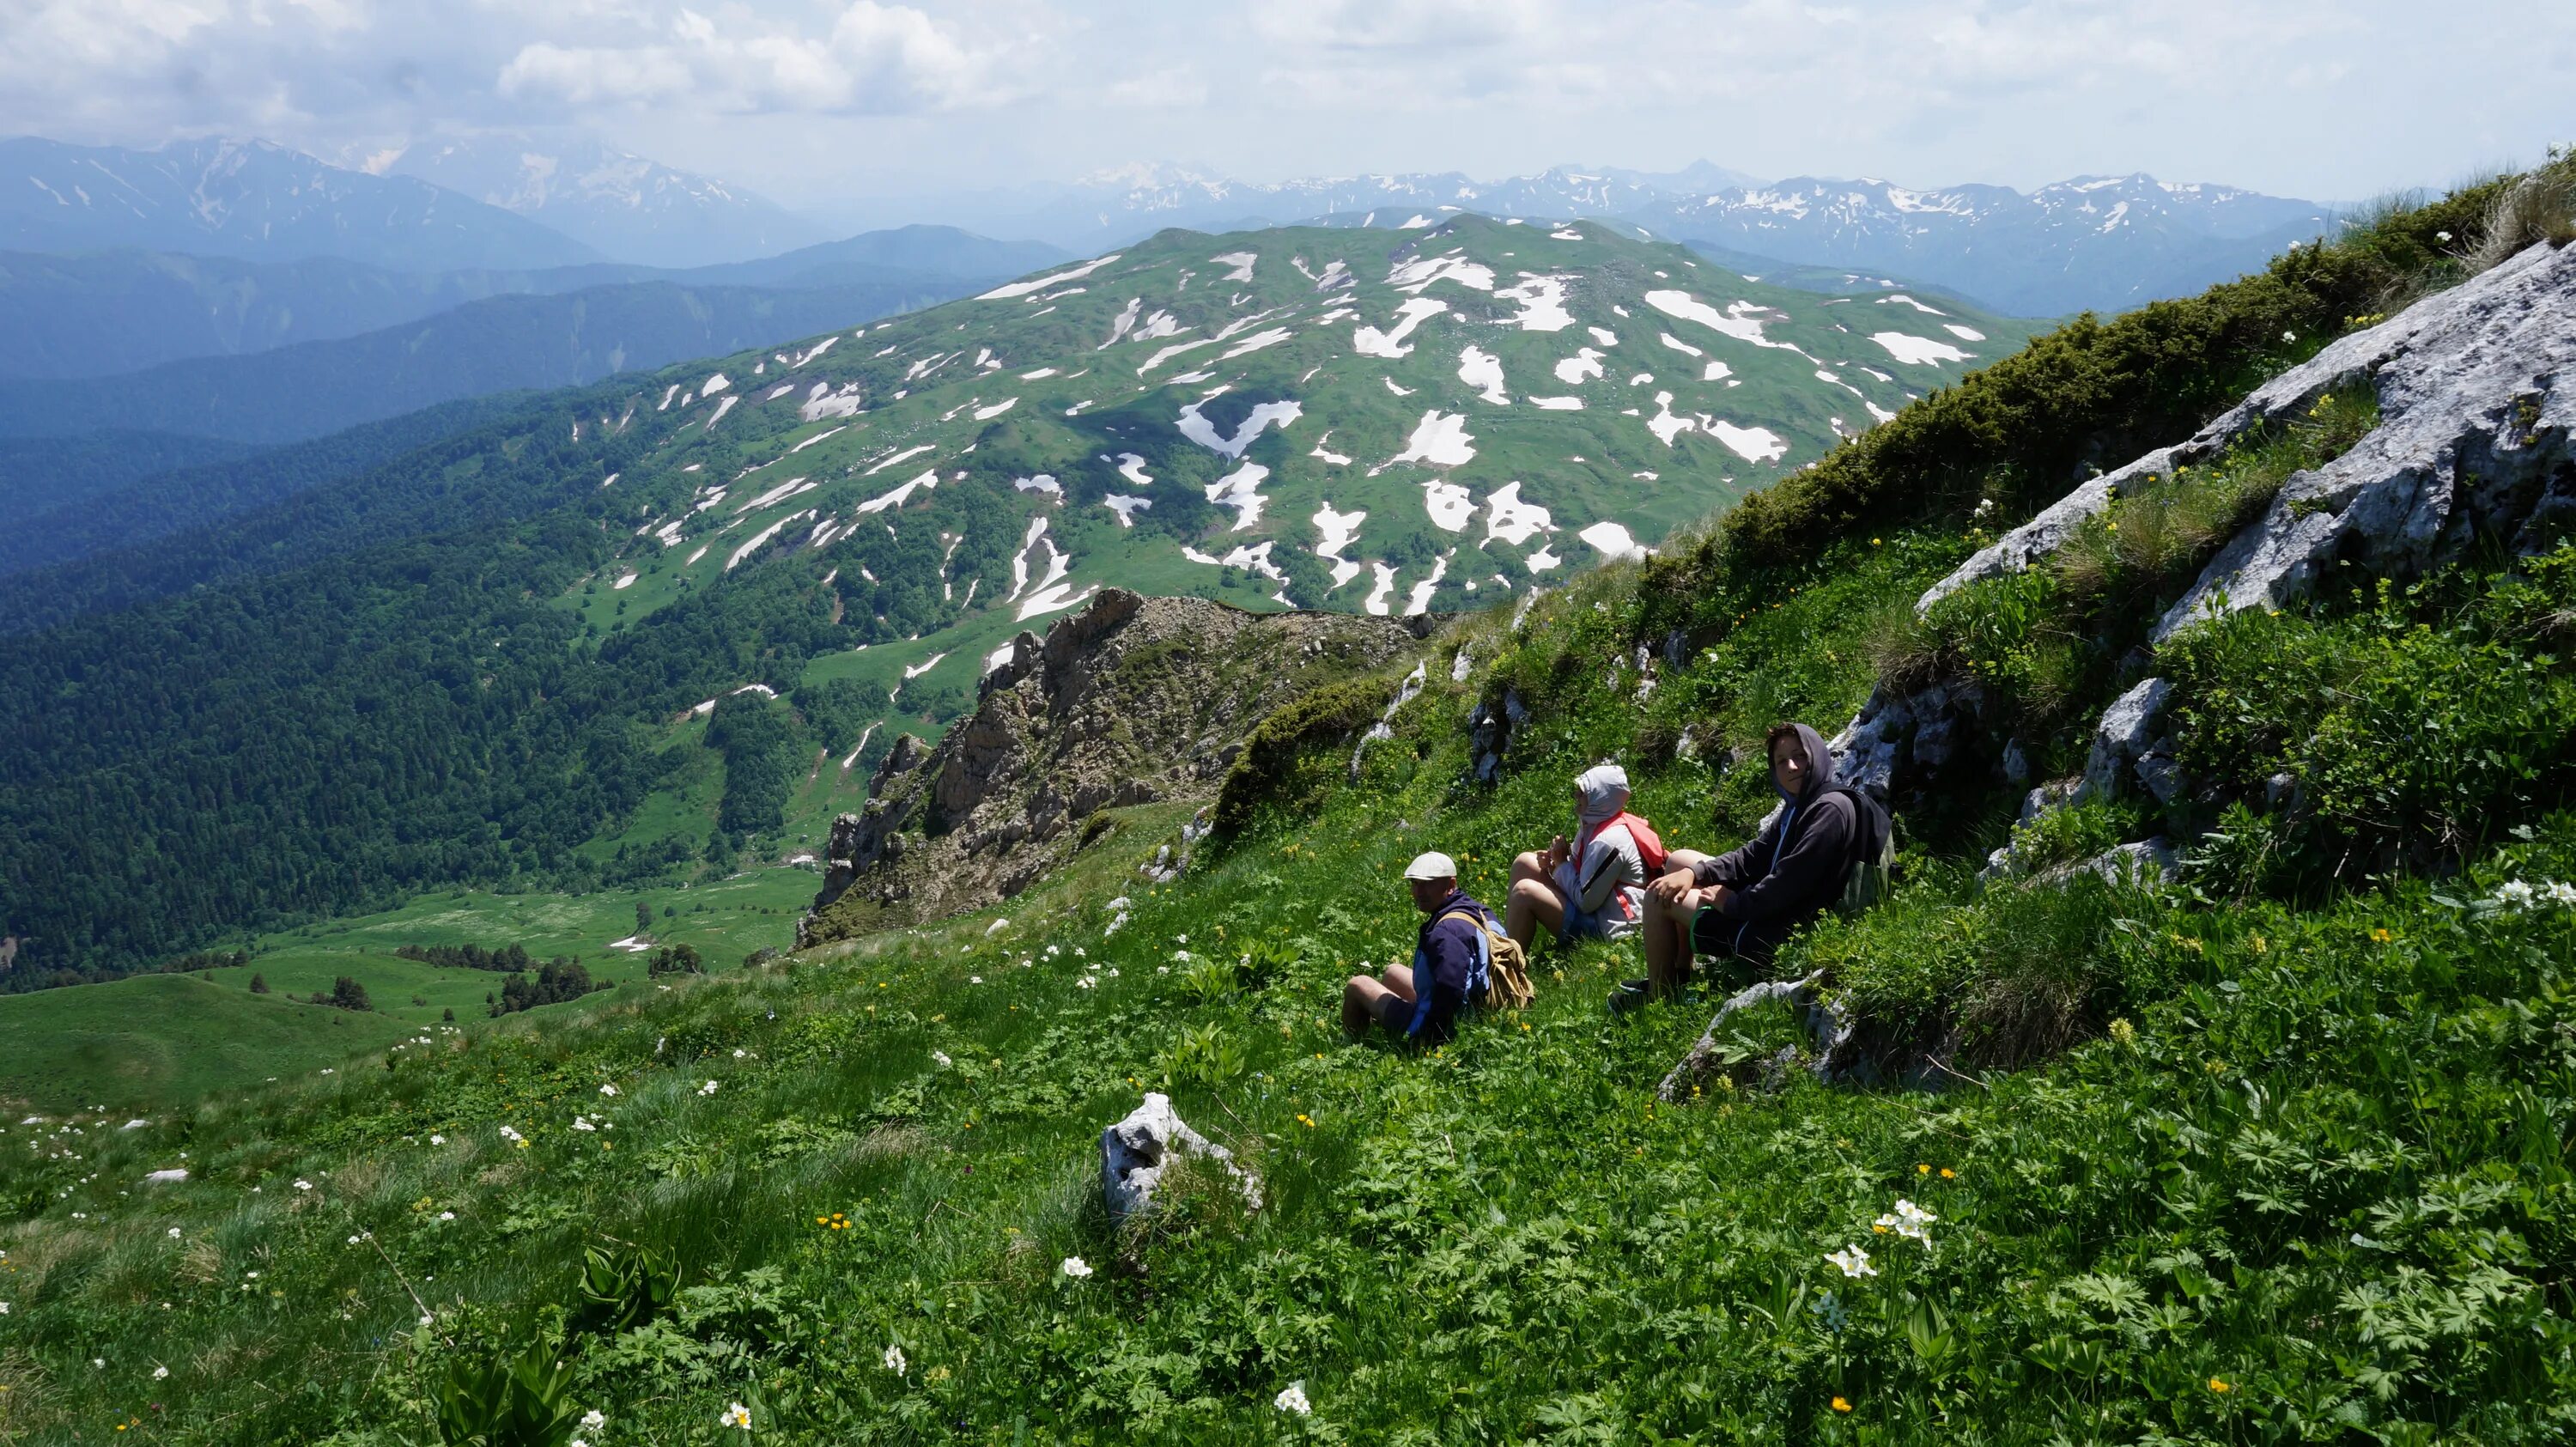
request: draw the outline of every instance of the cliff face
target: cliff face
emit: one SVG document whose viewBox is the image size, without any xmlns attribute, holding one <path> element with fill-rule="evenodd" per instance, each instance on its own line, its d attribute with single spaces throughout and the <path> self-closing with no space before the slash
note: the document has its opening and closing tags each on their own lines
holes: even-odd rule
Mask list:
<svg viewBox="0 0 2576 1447">
<path fill-rule="evenodd" d="M 838 818 L 831 835 L 825 887 L 799 929 L 800 947 L 975 908 L 1010 897 L 1082 848 L 1086 823 L 1104 809 L 1211 798 L 1247 734 L 1266 714 L 1310 689 L 1378 667 L 1417 641 L 1419 621 L 1314 613 L 1254 614 L 1194 598 L 1147 598 L 1114 588 L 1040 637 L 1023 632 L 982 684 L 978 708 L 934 748 L 901 738 L 872 781 L 865 810 Z"/>
</svg>

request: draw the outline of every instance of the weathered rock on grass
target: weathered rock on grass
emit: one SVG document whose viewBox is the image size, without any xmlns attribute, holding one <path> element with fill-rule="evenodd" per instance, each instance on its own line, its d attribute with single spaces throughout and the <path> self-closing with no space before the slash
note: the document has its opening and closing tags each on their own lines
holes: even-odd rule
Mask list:
<svg viewBox="0 0 2576 1447">
<path fill-rule="evenodd" d="M 1171 1162 L 1180 1155 L 1196 1155 L 1221 1164 L 1241 1188 L 1247 1209 L 1259 1210 L 1263 1201 L 1260 1181 L 1237 1162 L 1229 1149 L 1209 1141 L 1180 1118 L 1165 1093 L 1147 1093 L 1139 1107 L 1122 1120 L 1104 1130 L 1101 1139 L 1104 1201 L 1113 1219 L 1126 1220 L 1147 1211 Z"/>
<path fill-rule="evenodd" d="M 1105 811 L 1151 803 L 1208 800 L 1253 727 L 1274 709 L 1309 690 L 1380 667 L 1417 642 L 1415 626 L 1396 619 L 1304 612 L 1256 614 L 1196 598 L 1150 598 L 1113 588 L 1039 638 L 1025 632 L 983 682 L 978 708 L 933 749 L 904 736 L 876 774 L 865 810 L 839 817 L 832 830 L 824 890 L 799 928 L 799 948 L 843 938 L 894 922 L 945 916 L 1010 898 L 1108 831 Z"/>
</svg>

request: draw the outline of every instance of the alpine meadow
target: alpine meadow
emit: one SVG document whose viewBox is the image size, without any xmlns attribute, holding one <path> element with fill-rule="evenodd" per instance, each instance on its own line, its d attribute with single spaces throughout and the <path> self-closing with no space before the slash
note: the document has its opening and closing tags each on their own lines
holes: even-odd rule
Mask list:
<svg viewBox="0 0 2576 1447">
<path fill-rule="evenodd" d="M 1511 156 L 1613 123 L 1746 124 L 1748 157 L 1807 157 L 1738 96 L 1673 111 L 1660 70 L 1711 66 L 1633 4 L 1234 13 L 1147 37 L 1103 6 L 0 20 L 0 114 L 52 105 L 83 142 L 0 139 L 0 1446 L 714 1447 L 714 1444 L 2543 1444 L 2576 1441 L 2576 150 L 2366 205 L 2078 175 L 2025 192 L 1686 167 L 1245 180 L 1144 163 L 1047 183 L 1037 159 L 1126 144 L 1122 126 L 1260 156 Z M 1813 91 L 1815 140 L 1921 165 L 2026 132 L 1992 173 L 2057 176 L 2055 81 L 2005 75 L 2040 43 L 1956 6 L 1881 17 L 1921 58 L 1816 18 L 1872 86 L 1948 87 L 1942 105 L 1885 99 L 1778 49 L 1789 22 L 1730 11 L 1749 59 Z M 2106 113 L 2085 145 L 2160 159 L 2269 115 L 2207 89 L 2151 134 Z M 2093 17 L 2084 44 L 2154 59 L 2132 18 Z M 2281 87 L 2341 95 L 2342 50 Z"/>
</svg>

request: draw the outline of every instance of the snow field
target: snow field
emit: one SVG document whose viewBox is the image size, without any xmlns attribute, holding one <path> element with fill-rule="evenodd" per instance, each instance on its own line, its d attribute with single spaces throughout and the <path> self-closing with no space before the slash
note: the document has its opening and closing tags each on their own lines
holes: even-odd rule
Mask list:
<svg viewBox="0 0 2576 1447">
<path fill-rule="evenodd" d="M 1972 359 L 1970 354 L 1946 343 L 1893 331 L 1883 331 L 1871 335 L 1869 339 L 1885 349 L 1898 363 L 1910 365 L 1937 365 L 1946 361 L 1964 362 Z"/>
</svg>

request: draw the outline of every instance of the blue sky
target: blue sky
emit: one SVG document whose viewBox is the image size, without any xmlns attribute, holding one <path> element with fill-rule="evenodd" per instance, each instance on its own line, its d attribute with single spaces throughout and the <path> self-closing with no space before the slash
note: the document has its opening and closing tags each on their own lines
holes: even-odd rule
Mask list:
<svg viewBox="0 0 2576 1447">
<path fill-rule="evenodd" d="M 1872 175 L 1923 186 L 1975 180 L 2027 187 L 2075 174 L 2144 171 L 2332 201 L 2451 181 L 2576 133 L 2576 6 L 2479 0 L 2401 4 L 2375 0 L 1932 0 L 1918 4 L 1718 0 L 1004 0 L 906 4 L 875 0 L 449 0 L 0 0 L 0 131 L 149 146 L 183 133 L 267 137 L 340 161 L 446 133 L 483 131 L 579 132 L 819 210 L 864 192 L 965 190 L 1071 180 L 1112 167 L 1168 161 L 1255 181 L 1364 171 L 1453 170 L 1493 177 L 1574 162 L 1670 170 L 1702 157 L 1755 175 Z"/>
</svg>

